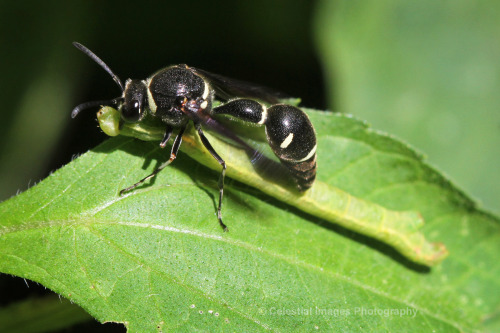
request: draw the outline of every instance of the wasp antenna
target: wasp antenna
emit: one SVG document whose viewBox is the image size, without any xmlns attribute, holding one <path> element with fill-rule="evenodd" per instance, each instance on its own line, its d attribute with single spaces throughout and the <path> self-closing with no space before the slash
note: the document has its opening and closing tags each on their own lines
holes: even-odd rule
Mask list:
<svg viewBox="0 0 500 333">
<path fill-rule="evenodd" d="M 98 64 L 107 72 L 110 74 L 113 79 L 118 85 L 122 91 L 123 93 L 124 89 L 124 86 L 122 82 L 117 75 L 113 73 L 109 66 L 104 63 L 101 59 L 85 46 L 77 42 L 73 42 L 73 45 L 78 49 L 88 56 Z"/>
<path fill-rule="evenodd" d="M 71 117 L 74 118 L 83 110 L 98 106 L 107 105 L 111 104 L 114 105 L 118 104 L 122 99 L 122 96 L 111 100 L 107 100 L 93 101 L 83 103 L 77 106 L 72 110 Z"/>
</svg>

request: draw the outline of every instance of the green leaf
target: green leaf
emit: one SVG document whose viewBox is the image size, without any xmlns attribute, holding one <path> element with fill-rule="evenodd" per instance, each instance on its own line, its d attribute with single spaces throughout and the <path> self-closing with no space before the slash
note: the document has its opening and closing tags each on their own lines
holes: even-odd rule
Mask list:
<svg viewBox="0 0 500 333">
<path fill-rule="evenodd" d="M 323 113 L 309 113 L 318 136 L 318 180 L 336 187 L 360 199 L 396 211 L 419 211 L 425 222 L 422 231 L 428 239 L 445 243 L 450 256 L 435 268 L 415 264 L 386 244 L 305 213 L 240 182 L 227 180 L 223 216 L 231 232 L 222 233 L 215 216 L 218 174 L 181 153 L 173 164 L 159 174 L 155 180 L 122 197 L 117 192 L 151 172 L 168 154 L 153 143 L 120 137 L 111 139 L 56 172 L 40 184 L 0 205 L 0 271 L 37 281 L 81 306 L 100 321 L 122 322 L 132 331 L 163 329 L 248 331 L 263 330 L 402 330 L 469 331 L 498 326 L 500 264 L 496 257 L 500 248 L 498 219 L 476 209 L 472 202 L 445 179 L 422 162 L 421 157 L 403 144 L 369 129 L 366 125 L 350 117 Z M 187 138 L 182 146 L 188 150 L 192 143 Z"/>
<path fill-rule="evenodd" d="M 362 200 L 319 179 L 315 181 L 312 188 L 304 193 L 298 193 L 291 184 L 287 184 L 287 178 L 278 181 L 279 176 L 287 175 L 287 170 L 277 170 L 281 165 L 264 165 L 265 169 L 273 168 L 272 177 L 266 177 L 266 170 L 261 170 L 252 163 L 244 150 L 234 146 L 222 138 L 209 136 L 209 140 L 220 156 L 228 156 L 227 162 L 228 168 L 226 173 L 229 177 L 257 188 L 263 192 L 310 214 L 387 243 L 415 262 L 428 265 L 433 265 L 444 259 L 447 255 L 446 248 L 441 244 L 428 243 L 419 231 L 424 223 L 419 213 L 407 211 L 392 211 L 368 201 Z M 121 134 L 146 140 L 161 140 L 163 136 L 164 126 L 157 126 L 154 121 L 131 124 L 120 124 L 120 112 L 110 107 L 103 107 L 98 113 L 98 120 L 103 131 L 109 135 L 114 136 Z M 184 138 L 183 150 L 197 161 L 217 171 L 221 171 L 221 166 L 204 147 L 197 134 L 190 130 Z M 327 145 L 331 136 L 326 127 L 318 137 L 320 149 L 322 145 Z M 309 114 L 319 122 L 328 118 L 329 114 L 322 112 L 318 116 L 317 111 L 309 110 Z M 326 154 L 326 166 L 335 163 L 331 155 Z M 245 128 L 240 125 L 236 133 L 246 130 L 249 136 L 248 130 L 256 127 Z M 273 155 L 267 145 L 267 156 Z M 258 150 L 264 153 L 266 148 L 261 146 Z M 256 141 L 251 142 L 256 145 Z"/>
</svg>

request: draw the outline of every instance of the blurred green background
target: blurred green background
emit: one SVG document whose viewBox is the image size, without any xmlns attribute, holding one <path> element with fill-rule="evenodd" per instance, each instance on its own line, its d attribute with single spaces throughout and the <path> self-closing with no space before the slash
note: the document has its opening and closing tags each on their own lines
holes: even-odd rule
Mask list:
<svg viewBox="0 0 500 333">
<path fill-rule="evenodd" d="M 500 2 L 459 0 L 444 2 L 425 0 L 416 2 L 383 0 L 253 1 L 240 2 L 224 0 L 128 3 L 115 1 L 94 1 L 0 2 L 0 91 L 2 103 L 0 129 L 0 200 L 4 200 L 32 185 L 71 160 L 74 155 L 83 153 L 105 139 L 96 124 L 94 111 L 90 110 L 72 121 L 69 116 L 72 108 L 82 102 L 116 97 L 119 93 L 115 84 L 105 72 L 70 44 L 78 40 L 99 55 L 121 78 L 144 78 L 163 66 L 176 63 L 185 63 L 228 76 L 262 84 L 301 98 L 304 106 L 349 113 L 368 121 L 374 128 L 396 135 L 428 156 L 428 161 L 444 173 L 488 210 L 499 213 L 500 179 L 498 175 L 500 161 Z M 27 293 L 24 282 L 0 279 L 1 306 Z"/>
<path fill-rule="evenodd" d="M 374 128 L 386 131 L 403 139 L 427 155 L 428 160 L 487 209 L 499 213 L 500 207 L 500 2 L 460 0 L 450 1 L 333 1 L 323 0 L 315 24 L 315 34 L 320 58 L 324 64 L 329 104 L 336 103 L 339 111 L 351 113 L 370 122 Z"/>
</svg>

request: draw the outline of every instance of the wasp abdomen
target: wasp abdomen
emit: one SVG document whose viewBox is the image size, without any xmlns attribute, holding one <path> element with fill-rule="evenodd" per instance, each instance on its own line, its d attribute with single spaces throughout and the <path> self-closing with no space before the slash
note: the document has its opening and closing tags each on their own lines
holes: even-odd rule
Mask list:
<svg viewBox="0 0 500 333">
<path fill-rule="evenodd" d="M 240 120 L 254 123 L 260 125 L 264 123 L 268 142 L 274 153 L 280 160 L 282 164 L 288 168 L 300 191 L 304 191 L 310 188 L 315 180 L 316 172 L 316 137 L 314 129 L 307 115 L 300 109 L 294 106 L 283 104 L 276 104 L 268 107 L 254 100 L 248 99 L 236 99 L 213 109 L 213 114 L 223 114 L 230 115 Z"/>
<path fill-rule="evenodd" d="M 290 171 L 295 180 L 300 191 L 304 191 L 311 187 L 315 179 L 316 173 L 316 137 L 314 129 L 308 117 L 303 111 L 296 107 L 284 104 L 279 104 L 268 107 L 267 114 L 267 118 L 265 123 L 267 139 L 274 153 L 280 160 Z"/>
<path fill-rule="evenodd" d="M 299 190 L 300 191 L 304 191 L 310 188 L 314 182 L 316 177 L 316 153 L 311 158 L 306 161 L 296 163 L 292 163 L 282 160 L 282 164 L 286 166 L 289 170 L 292 175 L 293 176 Z"/>
</svg>

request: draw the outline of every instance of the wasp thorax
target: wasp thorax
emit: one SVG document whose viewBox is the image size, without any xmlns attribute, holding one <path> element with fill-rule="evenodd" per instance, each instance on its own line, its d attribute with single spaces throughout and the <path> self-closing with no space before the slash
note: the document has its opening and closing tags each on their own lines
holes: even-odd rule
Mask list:
<svg viewBox="0 0 500 333">
<path fill-rule="evenodd" d="M 126 81 L 124 92 L 124 99 L 120 109 L 121 113 L 122 119 L 128 122 L 138 122 L 143 118 L 144 114 L 147 88 L 143 81 L 139 80 L 132 80 L 130 79 Z"/>
</svg>

